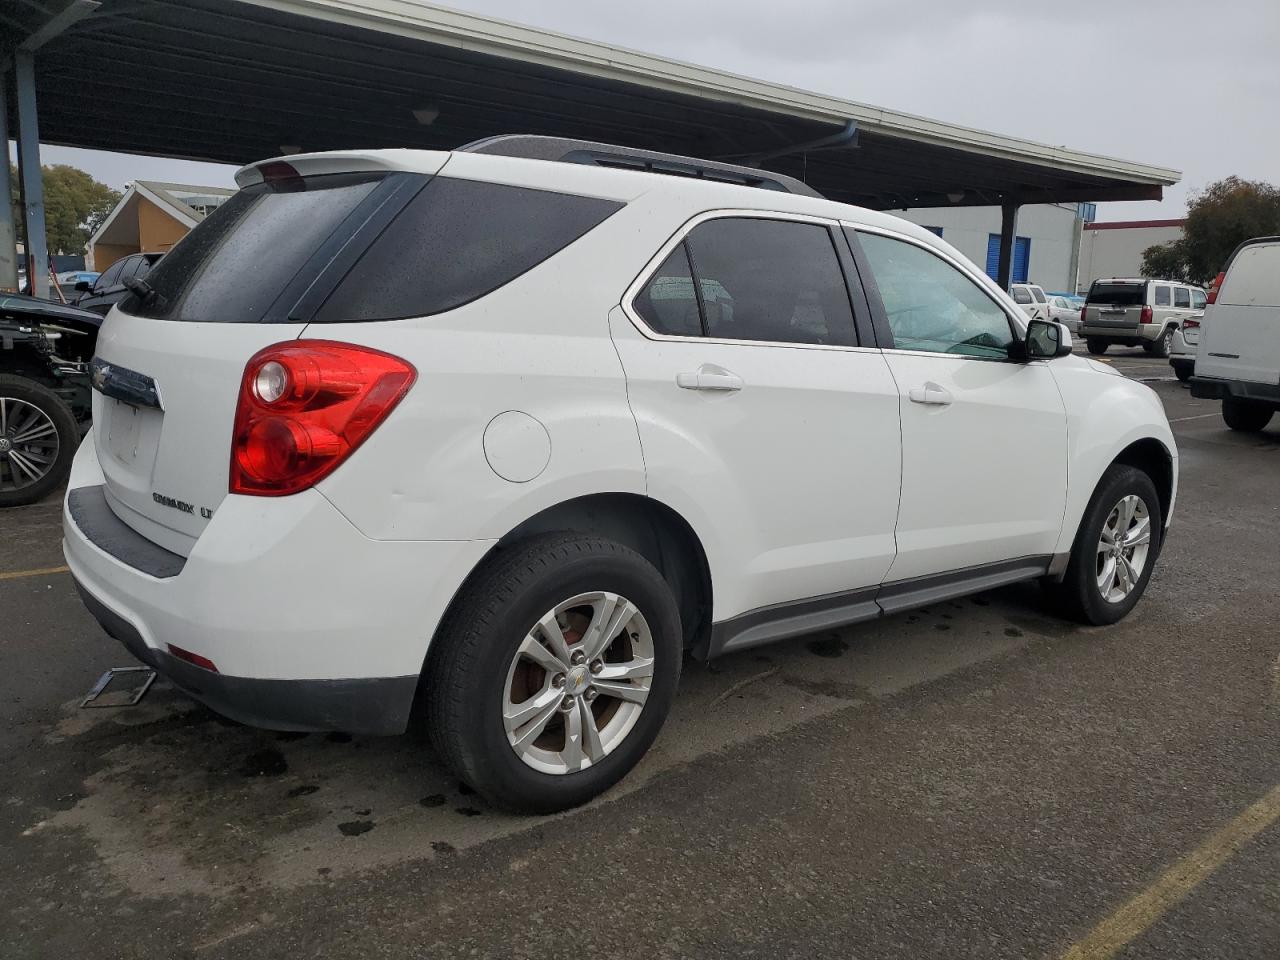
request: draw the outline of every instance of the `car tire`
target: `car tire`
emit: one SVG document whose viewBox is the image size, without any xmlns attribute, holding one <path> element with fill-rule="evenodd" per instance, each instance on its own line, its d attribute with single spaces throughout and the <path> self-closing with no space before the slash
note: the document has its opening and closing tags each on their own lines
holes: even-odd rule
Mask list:
<svg viewBox="0 0 1280 960">
<path fill-rule="evenodd" d="M 68 405 L 48 387 L 24 377 L 0 374 L 0 508 L 24 505 L 39 501 L 66 481 L 80 438 L 75 419 Z"/>
<path fill-rule="evenodd" d="M 595 536 L 561 533 L 538 536 L 498 550 L 468 581 L 446 615 L 429 652 L 423 683 L 427 731 L 438 753 L 459 777 L 494 806 L 517 812 L 545 814 L 578 806 L 610 788 L 638 762 L 658 735 L 673 702 L 684 652 L 679 611 L 669 584 L 650 562 L 627 546 Z M 627 601 L 637 614 L 619 625 L 598 659 L 581 662 L 576 657 L 592 645 L 594 623 L 627 615 Z M 611 679 L 637 665 L 652 672 L 647 678 Z M 550 628 L 558 632 L 567 658 L 556 654 Z M 589 597 L 595 605 L 564 606 Z M 597 737 L 590 739 L 586 710 Z"/>
<path fill-rule="evenodd" d="M 1086 338 L 1086 344 L 1088 352 L 1092 355 L 1100 356 L 1106 353 L 1109 345 L 1107 341 L 1096 338 Z"/>
<path fill-rule="evenodd" d="M 1260 432 L 1266 427 L 1272 418 L 1275 409 L 1268 405 L 1234 398 L 1224 398 L 1222 405 L 1222 416 L 1227 426 L 1232 430 L 1244 432 Z"/>
<path fill-rule="evenodd" d="M 1171 351 L 1174 331 L 1175 327 L 1168 327 L 1158 340 L 1144 342 L 1142 346 L 1145 352 L 1153 356 L 1160 358 L 1167 358 Z"/>
<path fill-rule="evenodd" d="M 1175 364 L 1171 366 L 1178 382 L 1186 382 L 1190 379 L 1193 372 L 1193 366 L 1186 364 Z"/>
<path fill-rule="evenodd" d="M 1046 590 L 1056 611 L 1067 618 L 1091 625 L 1113 624 L 1128 614 L 1145 592 L 1162 545 L 1163 521 L 1162 507 L 1153 481 L 1145 472 L 1126 464 L 1113 464 L 1102 477 L 1086 509 L 1078 530 L 1067 569 L 1061 582 L 1045 582 Z M 1116 537 L 1111 536 L 1112 543 L 1128 553 L 1129 564 L 1126 568 L 1114 555 L 1103 556 L 1108 536 L 1123 519 L 1116 513 L 1135 500 L 1141 504 L 1141 510 L 1134 510 L 1129 517 L 1138 525 L 1145 516 L 1147 541 L 1140 543 L 1141 535 L 1125 521 L 1125 543 L 1115 544 Z M 1120 566 L 1129 571 L 1136 565 L 1137 550 L 1145 547 L 1136 577 L 1126 574 L 1127 585 L 1113 577 L 1108 584 L 1108 571 Z M 1132 548 L 1124 545 L 1134 539 Z"/>
</svg>

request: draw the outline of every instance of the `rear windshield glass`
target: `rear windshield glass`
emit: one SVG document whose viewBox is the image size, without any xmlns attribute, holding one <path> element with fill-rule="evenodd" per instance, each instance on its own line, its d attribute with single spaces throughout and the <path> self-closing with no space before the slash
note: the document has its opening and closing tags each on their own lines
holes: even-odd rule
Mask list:
<svg viewBox="0 0 1280 960">
<path fill-rule="evenodd" d="M 427 184 L 372 244 L 317 313 L 316 321 L 329 322 L 397 319 L 442 313 L 484 296 L 536 266 L 601 223 L 624 204 L 613 201 L 498 184 L 439 177 Z"/>
<path fill-rule="evenodd" d="M 194 322 L 258 322 L 302 267 L 351 212 L 376 186 L 382 175 L 343 174 L 256 184 L 242 189 L 217 208 L 147 274 L 146 281 L 156 293 L 143 301 L 131 294 L 120 306 L 127 313 L 155 318 Z"/>
<path fill-rule="evenodd" d="M 1091 304 L 1108 304 L 1126 306 L 1139 306 L 1145 304 L 1146 285 L 1141 283 L 1113 283 L 1095 282 L 1091 287 L 1086 301 Z"/>
</svg>

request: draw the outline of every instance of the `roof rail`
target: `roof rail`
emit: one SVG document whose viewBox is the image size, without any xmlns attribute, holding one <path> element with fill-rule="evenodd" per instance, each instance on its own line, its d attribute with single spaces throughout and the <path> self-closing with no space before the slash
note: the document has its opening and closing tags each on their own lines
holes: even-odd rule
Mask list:
<svg viewBox="0 0 1280 960">
<path fill-rule="evenodd" d="M 748 186 L 823 199 L 822 194 L 795 178 L 749 167 L 591 141 L 535 135 L 500 135 L 475 141 L 460 147 L 455 151 L 621 168 Z"/>
</svg>

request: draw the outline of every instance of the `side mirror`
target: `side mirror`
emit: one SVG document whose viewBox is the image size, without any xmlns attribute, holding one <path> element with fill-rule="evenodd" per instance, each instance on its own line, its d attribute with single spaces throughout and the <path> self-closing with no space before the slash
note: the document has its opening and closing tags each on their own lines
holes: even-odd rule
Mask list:
<svg viewBox="0 0 1280 960">
<path fill-rule="evenodd" d="M 80 292 L 87 292 L 92 288 L 92 284 L 88 281 L 82 280 L 75 283 L 74 290 Z"/>
<path fill-rule="evenodd" d="M 1056 322 L 1041 320 L 1030 320 L 1025 341 L 1027 360 L 1050 359 L 1069 355 L 1072 351 L 1072 338 L 1065 326 Z"/>
</svg>

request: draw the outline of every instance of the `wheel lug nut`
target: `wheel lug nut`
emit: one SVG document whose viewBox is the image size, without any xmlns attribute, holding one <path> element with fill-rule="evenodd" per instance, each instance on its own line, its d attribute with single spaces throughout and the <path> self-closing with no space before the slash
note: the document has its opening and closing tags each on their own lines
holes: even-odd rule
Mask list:
<svg viewBox="0 0 1280 960">
<path fill-rule="evenodd" d="M 575 704 L 575 698 L 572 696 L 565 696 L 562 700 L 560 706 L 560 711 L 567 712 L 572 710 Z"/>
<path fill-rule="evenodd" d="M 598 695 L 598 691 L 593 687 L 588 687 L 584 694 L 584 699 L 589 703 L 594 701 Z"/>
<path fill-rule="evenodd" d="M 603 663 L 600 659 L 592 662 L 589 669 L 593 675 L 598 674 L 603 670 Z"/>
<path fill-rule="evenodd" d="M 586 660 L 585 652 L 579 649 L 573 652 L 571 656 L 571 663 L 574 665 L 582 665 Z"/>
<path fill-rule="evenodd" d="M 557 688 L 563 688 L 566 683 L 566 678 L 564 674 L 557 674 L 553 679 L 553 685 Z"/>
</svg>

